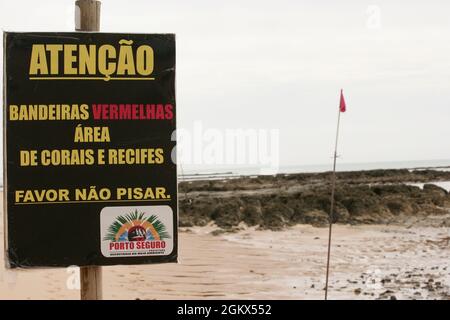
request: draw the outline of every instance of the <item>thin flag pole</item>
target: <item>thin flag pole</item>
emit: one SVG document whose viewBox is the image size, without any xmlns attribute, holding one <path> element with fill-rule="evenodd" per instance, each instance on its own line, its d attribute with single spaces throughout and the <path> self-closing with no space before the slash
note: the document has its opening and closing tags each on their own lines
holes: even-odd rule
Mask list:
<svg viewBox="0 0 450 320">
<path fill-rule="evenodd" d="M 340 105 L 338 109 L 338 116 L 335 143 L 334 157 L 332 177 L 332 184 L 330 204 L 329 223 L 328 245 L 327 256 L 326 274 L 325 293 L 325 300 L 329 299 L 328 298 L 328 291 L 329 275 L 330 257 L 331 249 L 332 229 L 333 221 L 334 217 L 333 217 L 335 197 L 336 175 L 336 169 L 337 151 L 339 132 L 340 122 L 340 118 L 341 112 L 345 112 L 345 103 L 343 100 L 343 94 L 341 88 L 341 98 Z M 344 104 L 344 109 L 342 109 L 343 102 Z"/>
</svg>

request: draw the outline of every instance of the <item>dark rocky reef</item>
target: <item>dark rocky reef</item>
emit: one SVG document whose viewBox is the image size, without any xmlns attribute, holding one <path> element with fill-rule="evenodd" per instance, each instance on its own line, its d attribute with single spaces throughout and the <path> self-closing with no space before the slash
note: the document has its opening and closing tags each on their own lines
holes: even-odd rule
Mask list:
<svg viewBox="0 0 450 320">
<path fill-rule="evenodd" d="M 261 228 L 276 230 L 297 224 L 310 224 L 316 226 L 327 226 L 330 207 L 330 196 L 331 192 L 330 173 L 318 173 L 269 176 L 247 177 L 225 180 L 184 182 L 180 183 L 180 226 L 184 227 L 205 225 L 212 221 L 224 230 L 232 230 L 242 222 L 249 226 L 257 225 Z M 336 205 L 333 221 L 340 223 L 359 224 L 376 224 L 395 223 L 400 221 L 399 217 L 447 214 L 450 207 L 450 197 L 447 191 L 433 184 L 425 184 L 424 189 L 406 184 L 411 182 L 450 181 L 450 172 L 427 170 L 416 171 L 400 170 L 373 170 L 371 171 L 345 172 L 337 174 Z"/>
</svg>

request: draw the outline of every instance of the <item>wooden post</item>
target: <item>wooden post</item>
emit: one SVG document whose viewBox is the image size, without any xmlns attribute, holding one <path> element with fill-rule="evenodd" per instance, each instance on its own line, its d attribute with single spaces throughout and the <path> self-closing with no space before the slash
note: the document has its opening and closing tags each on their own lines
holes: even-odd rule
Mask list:
<svg viewBox="0 0 450 320">
<path fill-rule="evenodd" d="M 81 300 L 102 300 L 102 271 L 101 267 L 97 266 L 87 266 L 80 268 L 80 283 L 81 287 L 80 288 Z"/>
<path fill-rule="evenodd" d="M 75 27 L 76 31 L 100 31 L 100 10 L 101 2 L 94 0 L 77 0 L 75 4 Z M 100 266 L 86 266 L 80 268 L 80 288 L 81 300 L 102 300 L 102 270 Z"/>
<path fill-rule="evenodd" d="M 101 2 L 94 0 L 77 0 L 75 4 L 75 27 L 76 31 L 100 31 L 100 12 Z"/>
</svg>

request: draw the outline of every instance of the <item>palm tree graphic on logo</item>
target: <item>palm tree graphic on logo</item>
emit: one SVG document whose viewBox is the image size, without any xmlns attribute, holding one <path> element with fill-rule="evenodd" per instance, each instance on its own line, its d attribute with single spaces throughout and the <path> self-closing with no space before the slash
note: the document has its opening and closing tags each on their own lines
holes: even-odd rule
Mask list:
<svg viewBox="0 0 450 320">
<path fill-rule="evenodd" d="M 157 240 L 161 240 L 170 238 L 165 225 L 158 219 L 156 215 L 151 215 L 147 218 L 145 213 L 135 210 L 135 211 L 125 215 L 118 216 L 114 222 L 108 227 L 108 232 L 104 238 L 106 240 L 115 242 L 122 241 L 134 241 Z"/>
</svg>

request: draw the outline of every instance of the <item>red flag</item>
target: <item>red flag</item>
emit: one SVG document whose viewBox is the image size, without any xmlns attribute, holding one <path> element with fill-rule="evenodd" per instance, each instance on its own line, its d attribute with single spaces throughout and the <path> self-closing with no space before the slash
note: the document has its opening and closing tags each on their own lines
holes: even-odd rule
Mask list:
<svg viewBox="0 0 450 320">
<path fill-rule="evenodd" d="M 340 111 L 341 112 L 345 112 L 346 110 L 346 105 L 345 100 L 343 95 L 343 91 L 341 88 L 340 103 L 340 107 L 339 105 Z"/>
</svg>

